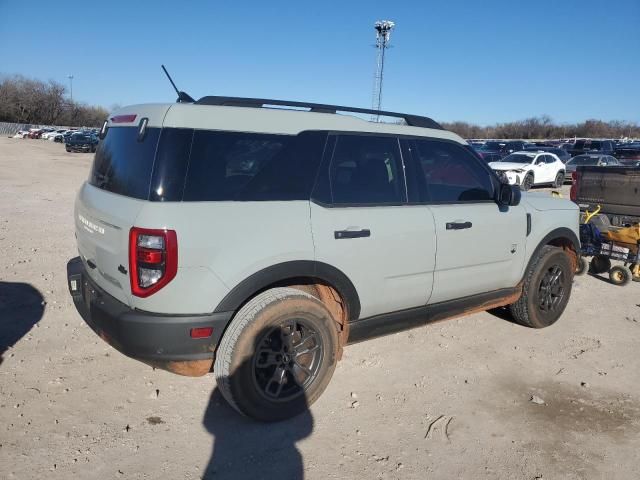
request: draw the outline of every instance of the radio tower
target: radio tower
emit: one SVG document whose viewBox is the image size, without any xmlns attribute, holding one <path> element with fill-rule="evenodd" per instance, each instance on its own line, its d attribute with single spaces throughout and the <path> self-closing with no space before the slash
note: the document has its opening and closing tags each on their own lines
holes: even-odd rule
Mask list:
<svg viewBox="0 0 640 480">
<path fill-rule="evenodd" d="M 381 106 L 383 79 L 385 52 L 389 45 L 391 32 L 395 25 L 394 21 L 385 20 L 375 22 L 374 27 L 376 31 L 376 44 L 375 46 L 377 50 L 376 61 L 376 67 L 374 79 L 374 84 L 372 105 L 372 109 L 379 111 L 381 110 Z M 372 115 L 371 121 L 379 122 L 379 115 Z"/>
</svg>

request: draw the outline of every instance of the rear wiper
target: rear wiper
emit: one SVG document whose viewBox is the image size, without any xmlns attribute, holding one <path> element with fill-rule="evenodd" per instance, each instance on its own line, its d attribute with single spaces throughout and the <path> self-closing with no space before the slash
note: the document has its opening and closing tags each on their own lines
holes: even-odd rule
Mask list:
<svg viewBox="0 0 640 480">
<path fill-rule="evenodd" d="M 100 187 L 107 185 L 109 183 L 110 177 L 104 174 L 98 173 L 96 173 L 95 176 L 96 180 L 98 180 L 98 185 L 95 186 Z"/>
</svg>

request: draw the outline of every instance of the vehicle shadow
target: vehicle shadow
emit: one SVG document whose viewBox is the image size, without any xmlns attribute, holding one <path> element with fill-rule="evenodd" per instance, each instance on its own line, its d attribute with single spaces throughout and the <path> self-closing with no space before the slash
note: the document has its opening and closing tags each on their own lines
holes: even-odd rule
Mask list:
<svg viewBox="0 0 640 480">
<path fill-rule="evenodd" d="M 2 364 L 4 353 L 30 331 L 33 326 L 42 318 L 44 311 L 43 295 L 34 287 L 31 284 L 0 281 L 0 364 Z"/>
<path fill-rule="evenodd" d="M 521 325 L 515 321 L 508 307 L 499 307 L 493 309 L 487 310 L 487 314 L 488 313 L 496 317 L 514 324 Z"/>
<path fill-rule="evenodd" d="M 304 479 L 304 468 L 302 455 L 296 447 L 296 443 L 309 436 L 313 430 L 314 420 L 308 408 L 294 418 L 275 423 L 264 423 L 243 416 L 234 410 L 223 397 L 217 387 L 212 394 L 203 419 L 203 425 L 214 438 L 213 453 L 202 476 L 203 480 L 217 479 L 252 480 L 277 478 L 291 480 Z"/>
</svg>

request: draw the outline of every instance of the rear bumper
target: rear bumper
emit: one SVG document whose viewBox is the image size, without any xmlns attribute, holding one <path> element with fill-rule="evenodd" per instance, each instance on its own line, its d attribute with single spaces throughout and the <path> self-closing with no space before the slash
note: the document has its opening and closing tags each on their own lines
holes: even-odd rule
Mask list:
<svg viewBox="0 0 640 480">
<path fill-rule="evenodd" d="M 86 273 L 84 263 L 77 257 L 68 262 L 67 267 L 68 287 L 77 310 L 84 320 L 102 339 L 125 355 L 143 362 L 157 368 L 161 368 L 181 375 L 198 376 L 208 373 L 211 369 L 216 348 L 231 317 L 234 312 L 225 312 L 202 315 L 168 315 L 141 311 L 133 309 L 113 297 L 97 286 Z M 191 328 L 210 327 L 214 329 L 211 337 L 200 339 L 194 339 L 190 337 Z"/>
</svg>

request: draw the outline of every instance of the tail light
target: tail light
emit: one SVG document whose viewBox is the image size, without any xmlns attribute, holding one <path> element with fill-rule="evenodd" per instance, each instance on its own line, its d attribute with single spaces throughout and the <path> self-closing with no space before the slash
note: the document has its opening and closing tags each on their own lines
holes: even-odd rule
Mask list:
<svg viewBox="0 0 640 480">
<path fill-rule="evenodd" d="M 134 227 L 130 229 L 129 246 L 129 267 L 131 290 L 132 294 L 139 297 L 148 297 L 162 288 L 176 276 L 178 261 L 178 252 L 176 231 L 170 230 L 147 229 Z"/>
<path fill-rule="evenodd" d="M 578 191 L 578 187 L 581 175 L 581 173 L 577 170 L 572 173 L 572 184 L 570 190 L 570 200 L 575 202 L 577 201 Z"/>
</svg>

